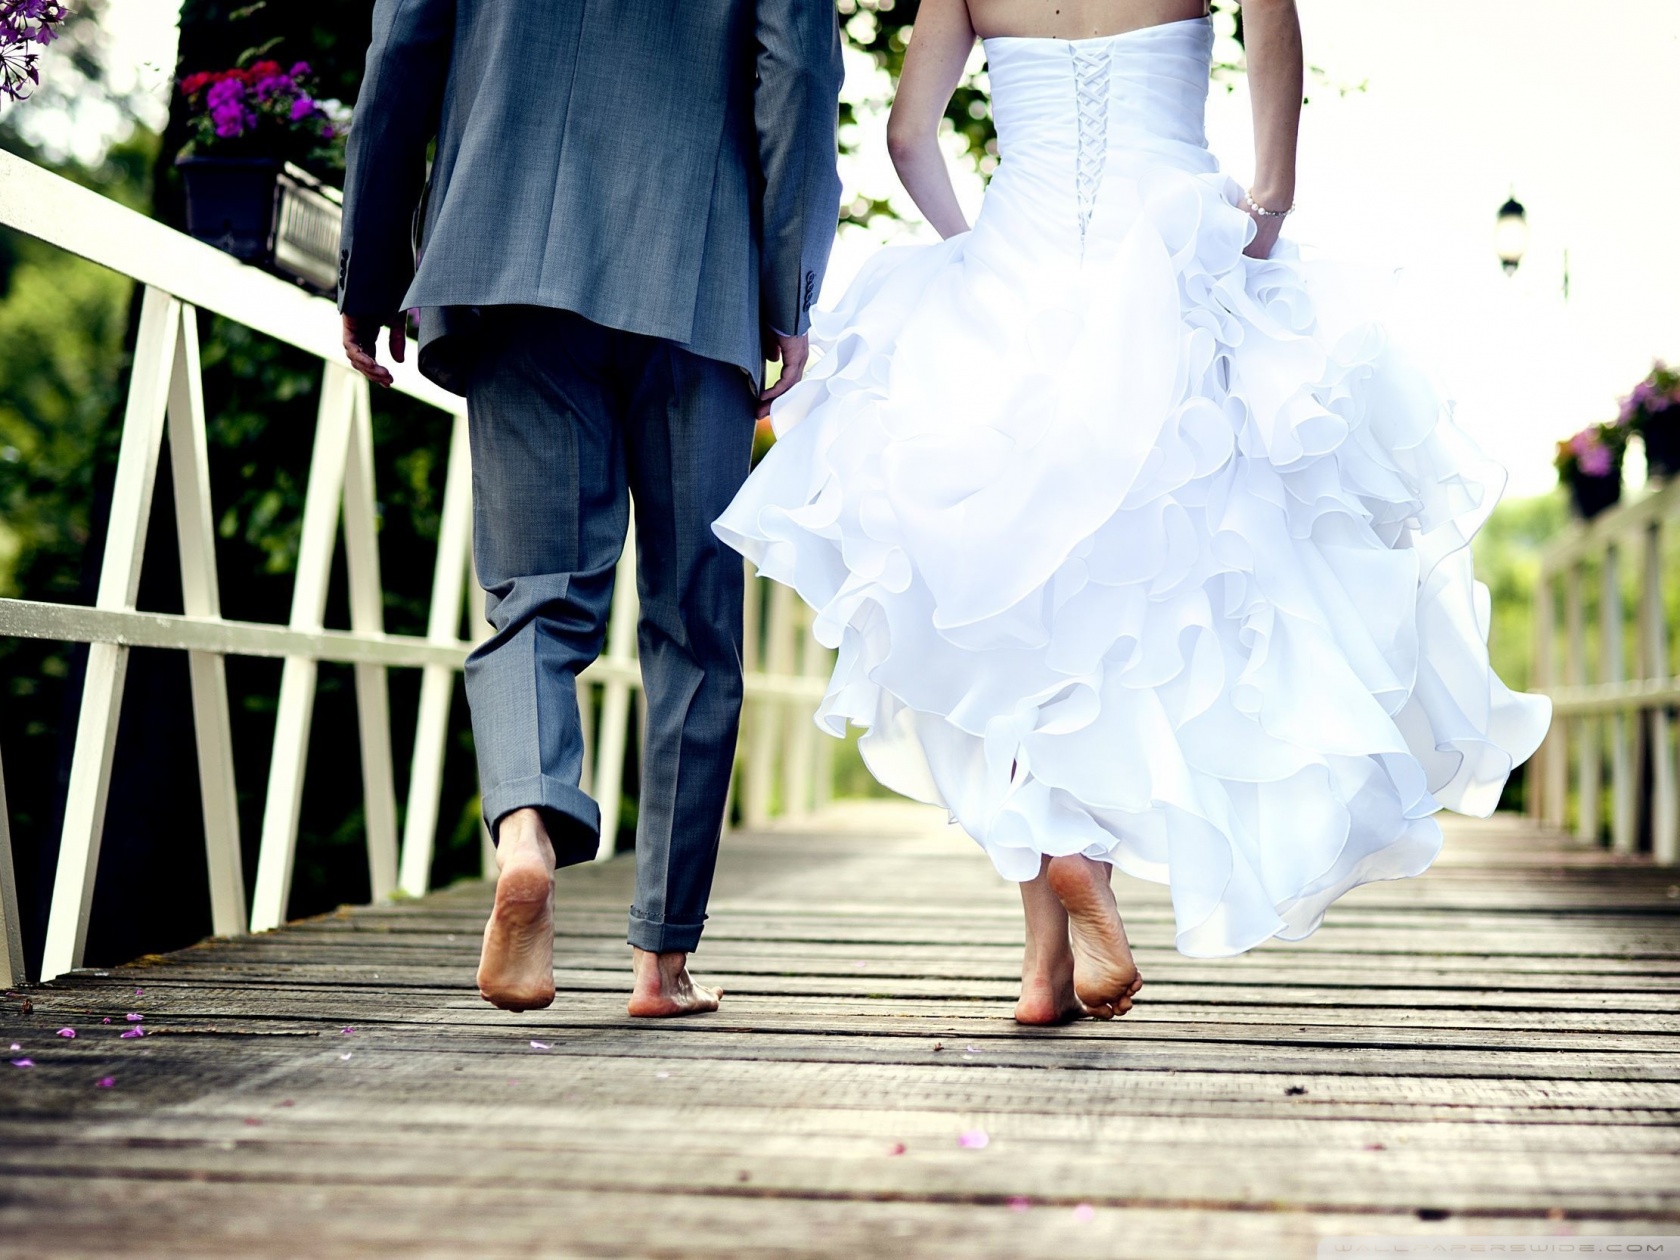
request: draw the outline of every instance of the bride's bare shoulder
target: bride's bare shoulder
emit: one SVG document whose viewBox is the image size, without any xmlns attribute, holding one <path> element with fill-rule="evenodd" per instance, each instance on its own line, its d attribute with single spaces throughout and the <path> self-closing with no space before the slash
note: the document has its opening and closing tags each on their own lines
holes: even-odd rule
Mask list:
<svg viewBox="0 0 1680 1260">
<path fill-rule="evenodd" d="M 958 0 L 966 5 L 973 30 L 982 37 L 1011 37 L 1076 39 L 1107 36 L 1145 27 L 1205 16 L 1209 10 L 1208 0 Z"/>
</svg>

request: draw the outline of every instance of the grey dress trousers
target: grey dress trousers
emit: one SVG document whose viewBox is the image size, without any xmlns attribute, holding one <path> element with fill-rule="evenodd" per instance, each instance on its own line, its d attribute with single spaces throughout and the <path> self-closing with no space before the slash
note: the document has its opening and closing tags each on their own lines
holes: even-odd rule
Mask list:
<svg viewBox="0 0 1680 1260">
<path fill-rule="evenodd" d="M 616 566 L 634 504 L 646 725 L 629 943 L 653 951 L 694 950 L 702 932 L 734 754 L 741 699 L 742 569 L 710 529 L 747 474 L 755 403 L 771 329 L 803 333 L 826 265 L 838 211 L 835 132 L 841 66 L 833 0 L 376 0 L 367 69 L 352 125 L 340 261 L 339 309 L 366 318 L 419 310 L 421 372 L 467 399 L 473 465 L 474 557 L 494 635 L 468 658 L 466 677 L 487 824 L 525 806 L 542 811 L 562 865 L 592 857 L 603 820 L 579 784 L 583 748 L 575 676 L 601 652 Z"/>
</svg>

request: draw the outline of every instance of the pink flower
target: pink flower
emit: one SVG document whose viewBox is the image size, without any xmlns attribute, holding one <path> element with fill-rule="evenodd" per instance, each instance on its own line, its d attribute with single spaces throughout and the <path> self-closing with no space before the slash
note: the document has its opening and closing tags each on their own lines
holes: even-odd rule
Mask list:
<svg viewBox="0 0 1680 1260">
<path fill-rule="evenodd" d="M 961 1148 L 974 1150 L 985 1149 L 989 1144 L 989 1136 L 987 1131 L 977 1129 L 962 1132 L 958 1138 L 958 1144 Z"/>
<path fill-rule="evenodd" d="M 141 1022 L 144 1017 L 141 1013 L 129 1012 L 125 1017 L 128 1022 Z"/>
<path fill-rule="evenodd" d="M 62 1038 L 73 1039 L 77 1036 L 76 1031 L 72 1028 L 66 1027 L 58 1030 L 56 1035 Z"/>
<path fill-rule="evenodd" d="M 136 1026 L 119 1034 L 120 1039 L 134 1039 L 143 1037 L 145 1034 L 145 1030 Z"/>
</svg>

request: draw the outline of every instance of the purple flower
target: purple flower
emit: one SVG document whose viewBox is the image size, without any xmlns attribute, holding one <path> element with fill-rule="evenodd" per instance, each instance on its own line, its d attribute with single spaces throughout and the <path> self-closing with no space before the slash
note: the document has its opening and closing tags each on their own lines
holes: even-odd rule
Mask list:
<svg viewBox="0 0 1680 1260">
<path fill-rule="evenodd" d="M 304 61 L 299 61 L 292 66 L 288 72 L 291 78 L 296 79 L 300 79 L 308 76 L 313 72 L 310 64 Z"/>
<path fill-rule="evenodd" d="M 1598 435 L 1595 429 L 1588 428 L 1579 432 L 1570 439 L 1570 447 L 1579 458 L 1586 458 L 1589 453 L 1600 445 Z"/>
<path fill-rule="evenodd" d="M 245 84 L 238 78 L 225 78 L 212 85 L 207 94 L 206 103 L 212 111 L 219 107 L 235 104 L 243 100 L 245 93 Z"/>
<path fill-rule="evenodd" d="M 1579 460 L 1582 473 L 1588 476 L 1597 477 L 1609 476 L 1612 468 L 1612 459 L 1610 450 L 1600 443 L 1580 454 Z"/>
<path fill-rule="evenodd" d="M 306 96 L 300 96 L 294 101 L 291 111 L 291 121 L 296 122 L 301 122 L 317 115 L 319 111 L 314 101 Z"/>
<path fill-rule="evenodd" d="M 289 76 L 278 75 L 262 78 L 256 85 L 254 91 L 257 100 L 265 102 L 277 96 L 292 93 L 295 89 L 295 84 Z"/>
<path fill-rule="evenodd" d="M 232 138 L 241 135 L 245 129 L 245 113 L 236 106 L 212 111 L 215 133 L 219 138 Z"/>
</svg>

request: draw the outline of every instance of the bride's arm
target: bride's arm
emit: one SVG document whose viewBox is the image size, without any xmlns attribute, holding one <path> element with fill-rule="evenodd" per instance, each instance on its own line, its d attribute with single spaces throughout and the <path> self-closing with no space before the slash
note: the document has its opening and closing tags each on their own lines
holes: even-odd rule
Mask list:
<svg viewBox="0 0 1680 1260">
<path fill-rule="evenodd" d="M 938 128 L 971 51 L 975 37 L 965 0 L 922 0 L 886 129 L 889 153 L 903 185 L 927 221 L 946 239 L 970 228 L 959 205 L 938 139 Z"/>
<path fill-rule="evenodd" d="M 1261 207 L 1284 210 L 1294 204 L 1297 137 L 1303 90 L 1303 59 L 1300 26 L 1294 0 L 1242 0 L 1243 22 L 1255 132 L 1256 176 L 1249 193 Z M 1268 257 L 1282 225 L 1282 217 L 1256 217 L 1258 235 L 1245 252 L 1255 257 Z"/>
</svg>

